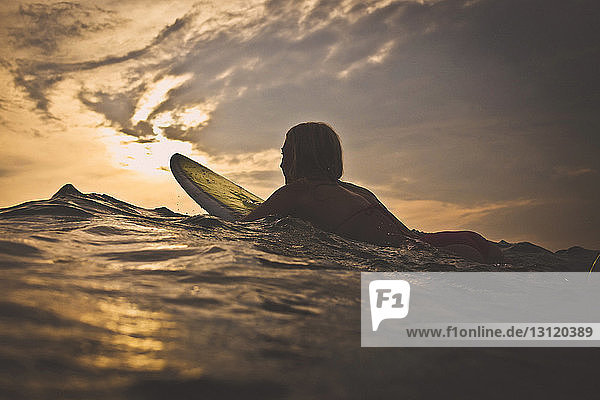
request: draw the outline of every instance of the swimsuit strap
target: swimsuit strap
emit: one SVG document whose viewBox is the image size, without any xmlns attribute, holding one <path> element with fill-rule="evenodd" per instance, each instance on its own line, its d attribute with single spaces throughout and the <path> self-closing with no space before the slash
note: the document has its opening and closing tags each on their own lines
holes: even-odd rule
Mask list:
<svg viewBox="0 0 600 400">
<path fill-rule="evenodd" d="M 335 227 L 334 231 L 338 231 L 341 227 L 352 219 L 359 214 L 370 209 L 377 208 L 381 207 L 380 206 L 379 204 L 371 204 L 369 205 L 364 207 L 353 213 L 339 224 Z"/>
</svg>

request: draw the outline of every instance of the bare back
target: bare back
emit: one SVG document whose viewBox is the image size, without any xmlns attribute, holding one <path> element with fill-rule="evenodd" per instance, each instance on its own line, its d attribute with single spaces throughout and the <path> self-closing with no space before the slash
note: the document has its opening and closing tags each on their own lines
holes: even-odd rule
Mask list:
<svg viewBox="0 0 600 400">
<path fill-rule="evenodd" d="M 300 179 L 279 189 L 262 205 L 244 219 L 251 220 L 268 215 L 290 215 L 309 221 L 321 229 L 354 239 L 379 244 L 397 244 L 399 240 L 409 237 L 414 237 L 411 231 L 392 215 L 371 192 L 361 187 L 350 183 L 337 181 Z"/>
</svg>

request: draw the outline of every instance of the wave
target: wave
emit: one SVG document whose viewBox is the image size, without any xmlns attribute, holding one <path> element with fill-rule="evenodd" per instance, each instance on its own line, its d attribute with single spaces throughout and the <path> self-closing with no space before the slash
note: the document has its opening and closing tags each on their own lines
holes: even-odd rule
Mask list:
<svg viewBox="0 0 600 400">
<path fill-rule="evenodd" d="M 40 230 L 62 232 L 77 230 L 80 235 L 73 240 L 79 244 L 92 246 L 161 243 L 165 237 L 153 237 L 152 232 L 166 228 L 167 236 L 176 236 L 179 241 L 194 241 L 199 238 L 212 243 L 227 242 L 226 246 L 214 245 L 208 254 L 201 249 L 156 249 L 95 252 L 90 256 L 108 261 L 161 262 L 171 260 L 191 258 L 200 254 L 206 257 L 211 253 L 234 249 L 241 254 L 241 259 L 250 259 L 273 268 L 344 268 L 362 270 L 391 271 L 395 270 L 414 271 L 422 270 L 433 271 L 527 270 L 534 271 L 588 271 L 599 252 L 578 247 L 553 252 L 528 242 L 510 243 L 503 241 L 498 243 L 505 257 L 505 265 L 490 265 L 478 264 L 444 252 L 418 240 L 409 240 L 400 247 L 378 246 L 346 239 L 318 229 L 306 222 L 295 218 L 268 218 L 252 222 L 228 222 L 213 216 L 203 214 L 192 216 L 177 213 L 165 207 L 147 209 L 128 203 L 105 194 L 83 193 L 70 184 L 66 184 L 49 199 L 30 201 L 14 206 L 0 209 L 0 223 L 13 229 L 32 230 L 28 240 L 0 241 L 0 256 L 39 258 L 43 249 L 60 243 L 60 235 L 40 234 Z"/>
</svg>

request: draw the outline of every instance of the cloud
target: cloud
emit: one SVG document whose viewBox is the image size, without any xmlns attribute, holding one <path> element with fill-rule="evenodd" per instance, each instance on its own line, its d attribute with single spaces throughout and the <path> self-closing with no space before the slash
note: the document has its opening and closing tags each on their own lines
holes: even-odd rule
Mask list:
<svg viewBox="0 0 600 400">
<path fill-rule="evenodd" d="M 78 99 L 87 107 L 96 112 L 103 114 L 107 120 L 113 123 L 117 123 L 119 127 L 128 126 L 127 121 L 130 121 L 131 117 L 135 111 L 137 99 L 142 91 L 139 86 L 133 90 L 121 92 L 112 92 L 108 93 L 101 90 L 91 92 L 84 89 L 78 93 Z"/>
<path fill-rule="evenodd" d="M 558 166 L 557 166 L 554 169 L 557 177 L 576 177 L 589 174 L 594 174 L 598 172 L 592 168 L 582 167 Z"/>
<path fill-rule="evenodd" d="M 66 74 L 136 61 L 129 65 L 129 79 L 140 78 L 149 86 L 156 77 L 145 76 L 151 68 L 176 76 L 195 73 L 194 79 L 164 103 L 176 109 L 209 97 L 224 96 L 216 111 L 240 112 L 240 96 L 246 109 L 255 98 L 278 103 L 278 114 L 311 113 L 311 105 L 305 100 L 312 93 L 315 108 L 322 109 L 335 119 L 349 118 L 336 104 L 341 95 L 345 100 L 344 107 L 360 127 L 399 126 L 444 119 L 451 115 L 472 113 L 478 116 L 523 113 L 550 113 L 564 105 L 579 106 L 579 111 L 590 109 L 586 102 L 597 103 L 598 79 L 585 60 L 597 54 L 587 33 L 590 15 L 581 9 L 594 6 L 589 2 L 575 11 L 563 2 L 549 1 L 544 6 L 544 18 L 537 18 L 535 2 L 509 1 L 504 2 L 447 0 L 431 3 L 403 2 L 370 2 L 365 4 L 337 1 L 319 2 L 300 7 L 297 2 L 269 1 L 261 14 L 246 10 L 220 13 L 204 19 L 205 5 L 198 5 L 163 28 L 147 45 L 120 55 L 110 55 L 97 59 L 71 63 L 21 61 L 15 71 L 17 83 L 25 88 L 41 110 L 48 111 L 47 91 Z M 72 23 L 97 14 L 98 21 L 78 25 L 98 29 L 105 25 L 102 9 L 97 12 L 69 3 L 68 6 L 22 9 L 22 13 L 38 15 L 58 32 L 49 36 L 65 38 Z M 585 76 L 575 81 L 564 71 L 576 67 Z M 544 96 L 553 90 L 564 90 L 560 95 Z M 347 82 L 335 82 L 351 74 L 355 75 Z M 289 100 L 294 91 L 303 101 Z M 577 18 L 561 19 L 567 12 Z M 73 29 L 74 35 L 82 34 L 79 29 Z M 279 118 L 281 125 L 289 119 Z"/>
<path fill-rule="evenodd" d="M 64 78 L 60 74 L 48 73 L 25 73 L 17 69 L 14 73 L 14 81 L 16 85 L 23 87 L 38 110 L 47 112 L 49 104 L 46 91 Z"/>
<path fill-rule="evenodd" d="M 19 6 L 18 15 L 21 20 L 21 26 L 10 29 L 10 35 L 16 47 L 32 47 L 42 50 L 46 55 L 55 52 L 63 41 L 82 36 L 88 33 L 110 30 L 122 21 L 114 12 L 95 6 L 91 7 L 73 2 L 61 2 L 53 4 L 35 3 Z"/>
<path fill-rule="evenodd" d="M 42 47 L 48 52 L 54 52 L 60 44 L 81 36 L 85 33 L 93 33 L 112 28 L 123 21 L 110 13 L 97 7 L 87 8 L 75 3 L 60 3 L 55 5 L 48 5 L 38 4 L 20 8 L 20 13 L 32 18 L 33 24 L 11 29 L 13 37 L 18 37 L 17 45 L 23 47 Z M 182 29 L 191 16 L 187 15 L 177 19 L 173 23 L 166 26 L 158 33 L 148 45 L 125 53 L 121 55 L 108 55 L 100 58 L 77 62 L 39 62 L 35 58 L 13 60 L 14 66 L 12 70 L 16 84 L 24 88 L 36 105 L 37 109 L 49 116 L 48 109 L 48 92 L 68 74 L 119 64 L 132 60 L 139 59 L 146 55 L 168 38 Z M 103 16 L 106 12 L 111 18 L 111 22 L 103 22 Z M 86 18 L 97 22 L 85 22 Z"/>
<path fill-rule="evenodd" d="M 390 199 L 390 209 L 401 219 L 413 227 L 427 231 L 440 230 L 456 230 L 467 229 L 474 224 L 478 224 L 483 219 L 493 214 L 507 210 L 526 210 L 530 211 L 537 206 L 545 204 L 546 200 L 534 199 L 525 199 L 513 200 L 502 202 L 477 204 L 472 206 L 466 206 L 463 204 L 433 200 L 396 200 Z"/>
</svg>

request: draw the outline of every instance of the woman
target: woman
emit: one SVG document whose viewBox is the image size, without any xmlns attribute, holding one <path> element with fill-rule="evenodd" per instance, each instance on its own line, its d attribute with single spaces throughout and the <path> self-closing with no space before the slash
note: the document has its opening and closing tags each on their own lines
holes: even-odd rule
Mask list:
<svg viewBox="0 0 600 400">
<path fill-rule="evenodd" d="M 480 262 L 493 263 L 502 261 L 502 255 L 498 247 L 475 232 L 464 231 L 458 232 L 444 232 L 420 234 L 410 230 L 389 211 L 369 190 L 347 182 L 340 181 L 343 169 L 341 144 L 338 136 L 328 124 L 317 122 L 307 122 L 295 126 L 288 131 L 282 150 L 282 161 L 280 166 L 285 178 L 285 185 L 277 190 L 263 203 L 243 219 L 247 222 L 271 215 L 296 217 L 310 222 L 322 230 L 333 232 L 348 238 L 381 245 L 399 245 L 407 238 L 416 238 L 453 253 Z"/>
</svg>

